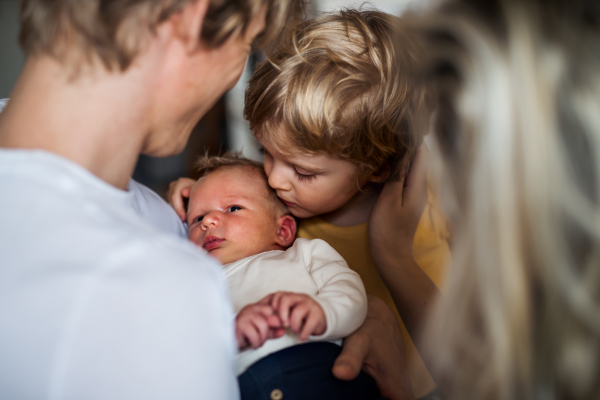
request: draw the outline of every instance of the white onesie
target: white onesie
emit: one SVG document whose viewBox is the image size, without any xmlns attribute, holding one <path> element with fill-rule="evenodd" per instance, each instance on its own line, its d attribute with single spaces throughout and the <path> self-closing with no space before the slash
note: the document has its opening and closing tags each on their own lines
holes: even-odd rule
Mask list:
<svg viewBox="0 0 600 400">
<path fill-rule="evenodd" d="M 279 291 L 287 291 L 308 294 L 320 304 L 327 318 L 327 329 L 322 335 L 310 337 L 309 341 L 333 341 L 344 338 L 360 327 L 364 320 L 367 310 L 367 301 L 364 286 L 358 274 L 350 269 L 342 257 L 325 241 L 318 239 L 311 240 L 300 238 L 295 241 L 292 247 L 285 251 L 275 250 L 248 257 L 225 265 L 225 272 L 236 314 L 247 305 L 257 302 L 269 294 Z M 238 353 L 236 371 L 238 376 L 254 363 L 268 355 L 288 347 L 302 343 L 294 332 L 287 332 L 283 337 L 266 341 L 264 345 L 258 349 L 251 349 Z"/>
</svg>

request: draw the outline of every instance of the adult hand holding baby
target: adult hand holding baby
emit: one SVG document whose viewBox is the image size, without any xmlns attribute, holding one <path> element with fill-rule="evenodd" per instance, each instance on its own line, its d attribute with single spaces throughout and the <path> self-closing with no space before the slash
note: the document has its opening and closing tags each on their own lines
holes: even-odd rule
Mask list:
<svg viewBox="0 0 600 400">
<path fill-rule="evenodd" d="M 426 354 L 420 344 L 420 336 L 430 305 L 440 292 L 429 277 L 415 261 L 413 251 L 413 240 L 422 214 L 427 201 L 427 167 L 428 149 L 423 143 L 418 150 L 411 164 L 398 182 L 388 182 L 381 193 L 370 217 L 369 236 L 372 256 L 379 273 L 390 292 L 405 325 L 422 357 Z"/>
<path fill-rule="evenodd" d="M 335 377 L 342 380 L 354 380 L 363 371 L 374 378 L 382 396 L 391 400 L 405 400 L 414 398 L 407 368 L 403 341 L 399 323 L 395 315 L 387 305 L 378 297 L 368 294 L 368 309 L 366 318 L 362 326 L 344 340 L 342 352 L 336 360 L 332 372 Z"/>
</svg>

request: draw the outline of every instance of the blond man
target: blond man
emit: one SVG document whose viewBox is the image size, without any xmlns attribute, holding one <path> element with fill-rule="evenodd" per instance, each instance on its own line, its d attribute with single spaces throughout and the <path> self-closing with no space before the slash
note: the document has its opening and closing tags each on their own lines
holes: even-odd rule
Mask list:
<svg viewBox="0 0 600 400">
<path fill-rule="evenodd" d="M 142 221 L 136 213 L 139 191 L 126 192 L 138 155 L 167 156 L 182 150 L 195 123 L 239 77 L 251 44 L 259 34 L 263 43 L 280 36 L 281 28 L 297 17 L 301 2 L 282 0 L 116 0 L 25 0 L 21 2 L 21 43 L 28 60 L 0 120 L 0 325 L 0 398 L 107 399 L 234 399 L 239 396 L 233 366 L 235 347 L 232 323 L 234 317 L 219 266 L 196 248 Z"/>
</svg>

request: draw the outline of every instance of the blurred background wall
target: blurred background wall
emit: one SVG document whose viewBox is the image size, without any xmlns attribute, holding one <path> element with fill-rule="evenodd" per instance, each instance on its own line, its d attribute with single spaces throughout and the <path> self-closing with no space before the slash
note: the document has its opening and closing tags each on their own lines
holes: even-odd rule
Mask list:
<svg viewBox="0 0 600 400">
<path fill-rule="evenodd" d="M 252 67 L 261 56 L 255 55 L 250 57 L 245 71 L 237 85 L 221 99 L 217 103 L 198 124 L 194 129 L 187 147 L 181 155 L 159 159 L 141 155 L 133 177 L 164 196 L 169 183 L 181 176 L 194 176 L 194 160 L 201 154 L 217 155 L 226 151 L 241 151 L 246 157 L 262 161 L 257 143 L 251 134 L 247 122 L 243 118 L 244 92 L 248 79 L 252 73 Z M 8 98 L 24 62 L 24 57 L 18 45 L 18 7 L 19 0 L 0 0 L 0 98 Z M 429 0 L 372 0 L 368 2 L 352 0 L 313 0 L 309 15 L 314 16 L 320 13 L 338 10 L 343 7 L 353 8 L 362 7 L 376 8 L 398 16 L 408 8 L 424 6 Z"/>
<path fill-rule="evenodd" d="M 18 12 L 18 0 L 0 0 L 0 98 L 8 98 L 24 62 L 24 57 L 18 45 L 18 31 L 19 27 Z"/>
</svg>

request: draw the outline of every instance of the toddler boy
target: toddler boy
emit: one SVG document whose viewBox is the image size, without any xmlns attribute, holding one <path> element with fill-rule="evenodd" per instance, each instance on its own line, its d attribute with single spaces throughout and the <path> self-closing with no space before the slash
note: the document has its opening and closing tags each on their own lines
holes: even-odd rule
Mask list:
<svg viewBox="0 0 600 400">
<path fill-rule="evenodd" d="M 322 240 L 295 239 L 296 223 L 284 205 L 269 186 L 261 164 L 233 156 L 202 158 L 199 163 L 201 176 L 192 190 L 188 210 L 189 240 L 202 247 L 223 264 L 236 314 L 236 335 L 240 350 L 236 366 L 243 398 L 277 395 L 284 390 L 302 398 L 378 398 L 378 392 L 371 378 L 364 374 L 353 382 L 338 381 L 329 373 L 335 357 L 339 354 L 339 345 L 313 341 L 335 341 L 349 335 L 361 325 L 366 315 L 366 294 L 358 274 L 351 270 L 335 250 Z M 311 343 L 297 346 L 308 339 Z"/>
</svg>

